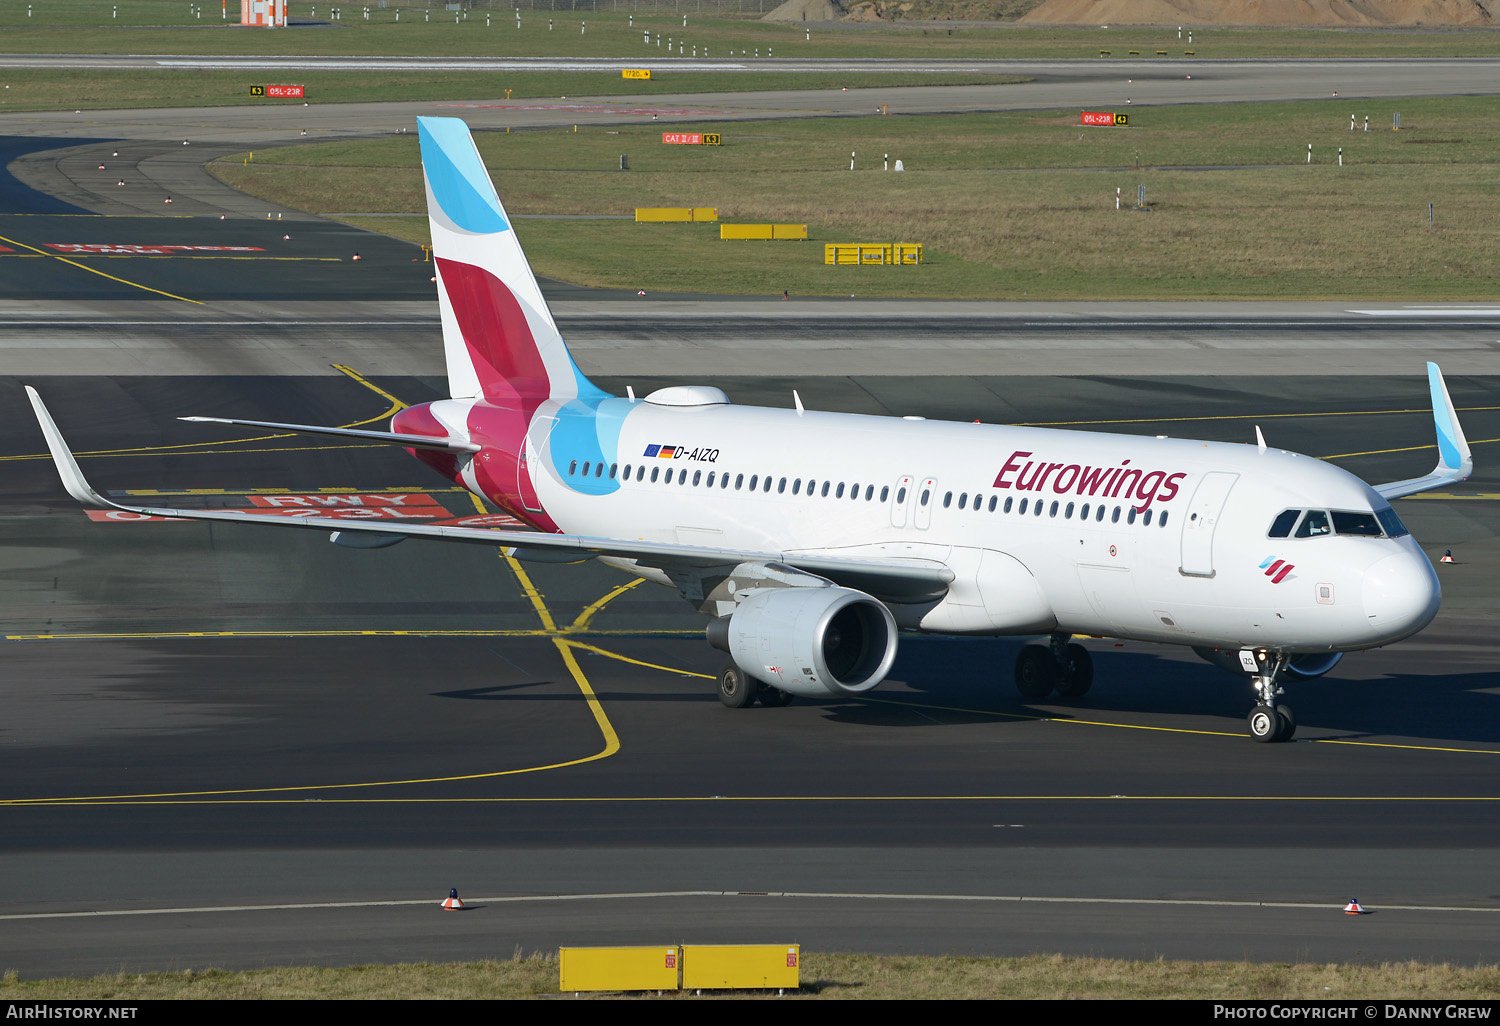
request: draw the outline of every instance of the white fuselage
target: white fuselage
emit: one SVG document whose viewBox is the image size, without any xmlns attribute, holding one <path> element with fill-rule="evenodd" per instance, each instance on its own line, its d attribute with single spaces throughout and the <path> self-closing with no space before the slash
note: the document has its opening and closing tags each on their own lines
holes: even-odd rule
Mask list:
<svg viewBox="0 0 1500 1026">
<path fill-rule="evenodd" d="M 1291 652 L 1352 650 L 1386 644 L 1420 630 L 1435 614 L 1440 594 L 1431 565 L 1411 535 L 1269 537 L 1272 522 L 1286 509 L 1372 513 L 1389 505 L 1364 482 L 1321 460 L 1258 446 L 1113 434 L 742 407 L 726 404 L 663 406 L 640 400 L 611 399 L 585 409 L 548 403 L 533 425 L 555 416 L 567 429 L 532 430 L 533 471 L 540 504 L 563 532 L 756 551 L 915 559 L 946 564 L 957 576 L 944 601 L 894 612 L 904 626 L 954 633 L 1005 634 L 1057 631 L 1216 647 L 1271 647 Z"/>
</svg>

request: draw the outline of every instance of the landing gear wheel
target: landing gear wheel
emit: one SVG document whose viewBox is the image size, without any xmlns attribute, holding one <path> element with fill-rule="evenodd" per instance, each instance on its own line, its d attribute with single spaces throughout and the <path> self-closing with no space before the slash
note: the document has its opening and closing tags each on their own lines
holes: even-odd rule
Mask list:
<svg viewBox="0 0 1500 1026">
<path fill-rule="evenodd" d="M 1275 707 L 1281 727 L 1275 740 L 1279 742 L 1286 742 L 1291 740 L 1295 733 L 1296 729 L 1295 717 L 1291 708 L 1282 703 Z"/>
<path fill-rule="evenodd" d="M 729 663 L 719 673 L 717 682 L 719 699 L 724 706 L 731 708 L 745 708 L 753 703 L 760 688 L 760 682 L 749 676 L 734 663 Z"/>
<path fill-rule="evenodd" d="M 1285 721 L 1278 714 L 1275 708 L 1264 705 L 1257 705 L 1248 716 L 1248 725 L 1250 734 L 1257 742 L 1270 743 L 1282 740 L 1281 734 L 1285 729 Z"/>
<path fill-rule="evenodd" d="M 1066 646 L 1064 659 L 1065 663 L 1056 686 L 1059 695 L 1066 698 L 1080 698 L 1090 690 L 1093 678 L 1093 666 L 1090 653 L 1083 646 L 1073 643 Z"/>
<path fill-rule="evenodd" d="M 1024 698 L 1039 699 L 1048 696 L 1057 684 L 1059 675 L 1056 661 L 1048 648 L 1035 644 L 1024 646 L 1018 656 L 1015 668 L 1016 687 Z"/>
<path fill-rule="evenodd" d="M 763 707 L 785 707 L 793 701 L 794 696 L 790 693 L 769 685 L 762 685 L 758 693 L 757 699 Z"/>
</svg>

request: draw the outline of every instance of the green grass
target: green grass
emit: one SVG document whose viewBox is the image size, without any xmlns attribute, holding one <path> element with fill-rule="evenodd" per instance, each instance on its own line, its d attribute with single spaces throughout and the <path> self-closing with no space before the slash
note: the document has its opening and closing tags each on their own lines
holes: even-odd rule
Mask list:
<svg viewBox="0 0 1500 1026">
<path fill-rule="evenodd" d="M 812 242 L 722 242 L 714 225 L 642 225 L 617 221 L 522 221 L 517 231 L 539 273 L 587 284 L 634 289 L 755 294 L 1120 299 L 1267 298 L 1425 300 L 1493 299 L 1500 252 L 1500 206 L 1493 202 L 1494 154 L 1500 147 L 1500 112 L 1484 98 L 1401 100 L 1403 131 L 1389 131 L 1391 106 L 1338 101 L 1169 107 L 1134 111 L 1131 128 L 1081 128 L 1075 111 L 760 122 L 694 126 L 724 134 L 722 147 L 662 146 L 657 127 L 478 134 L 479 146 L 511 214 L 629 215 L 636 206 L 713 206 L 724 220 L 807 223 Z M 411 136 L 378 141 L 324 143 L 257 152 L 249 166 L 227 160 L 213 167 L 230 184 L 299 208 L 324 213 L 381 215 L 424 212 L 416 139 Z M 822 242 L 922 242 L 927 263 L 920 267 L 828 267 Z M 346 219 L 425 244 L 424 218 Z M 1129 208 L 1143 183 L 1151 213 L 1113 209 L 1116 187 Z M 1349 133 L 1348 116 L 1367 110 L 1377 128 Z M 880 171 L 886 153 L 909 168 L 902 174 Z M 632 171 L 617 171 L 621 153 L 629 154 Z M 1315 165 L 1305 164 L 1307 142 L 1314 143 Z M 859 153 L 856 172 L 848 172 L 849 151 Z M 1427 203 L 1436 204 L 1435 225 L 1428 227 Z M 1347 166 L 1333 163 L 1342 145 Z"/>
<path fill-rule="evenodd" d="M 249 97 L 250 84 L 304 84 L 307 102 L 446 101 L 514 99 L 607 96 L 646 99 L 676 93 L 947 85 L 1002 85 L 1030 81 L 1024 77 L 971 74 L 894 74 L 854 73 L 835 76 L 812 72 L 770 72 L 752 75 L 687 71 L 656 73 L 651 80 L 626 80 L 617 72 L 288 72 L 199 70 L 106 70 L 2 69 L 0 75 L 0 110 L 56 110 L 229 105 L 302 106 L 305 101 Z"/>
<path fill-rule="evenodd" d="M 1194 49 L 1199 58 L 1402 56 L 1493 56 L 1500 34 L 1494 31 L 1195 28 L 1193 45 L 1177 39 L 1175 28 L 1020 26 L 852 26 L 814 29 L 810 41 L 802 24 L 760 22 L 757 15 L 733 16 L 690 10 L 685 31 L 680 11 L 663 8 L 641 11 L 631 26 L 627 10 L 578 13 L 523 10 L 520 31 L 507 5 L 501 4 L 486 29 L 483 9 L 456 23 L 439 2 L 426 22 L 421 9 L 404 8 L 398 24 L 395 5 L 373 9 L 371 22 L 361 19 L 362 4 L 344 4 L 344 20 L 278 30 L 244 28 L 219 19 L 220 10 L 206 3 L 202 20 L 190 17 L 188 0 L 127 0 L 119 3 L 120 18 L 111 20 L 108 0 L 34 0 L 33 17 L 26 18 L 26 0 L 5 0 L 0 3 L 0 28 L 4 28 L 7 53 L 82 53 L 358 55 L 668 57 L 666 48 L 642 45 L 643 27 L 708 48 L 713 57 L 772 48 L 782 57 L 1097 57 L 1099 49 L 1110 49 L 1117 58 L 1134 48 L 1149 56 L 1164 48 L 1180 59 L 1182 49 Z M 291 4 L 292 18 L 307 18 L 314 7 L 325 20 L 333 4 Z"/>
<path fill-rule="evenodd" d="M 946 957 L 896 957 L 803 953 L 799 997 L 834 999 L 1055 999 L 1065 998 L 1271 1000 L 1442 1000 L 1491 1001 L 1500 996 L 1500 968 L 1401 963 L 1377 965 L 1337 965 L 1154 961 L 1146 962 L 1054 956 L 1001 959 Z M 558 994 L 559 966 L 555 956 L 534 955 L 503 961 L 433 965 L 362 966 L 338 969 L 302 968 L 233 973 L 216 970 L 103 976 L 86 979 L 19 980 L 9 973 L 0 983 L 0 1000 L 16 1002 L 44 1000 L 285 999 L 522 999 Z M 667 997 L 689 997 L 683 991 Z"/>
</svg>

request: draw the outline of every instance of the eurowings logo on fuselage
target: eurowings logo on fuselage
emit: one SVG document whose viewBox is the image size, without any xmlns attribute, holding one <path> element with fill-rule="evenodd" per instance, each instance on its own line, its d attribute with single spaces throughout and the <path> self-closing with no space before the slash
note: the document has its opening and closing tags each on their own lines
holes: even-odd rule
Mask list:
<svg viewBox="0 0 1500 1026">
<path fill-rule="evenodd" d="M 1273 584 L 1279 584 L 1286 580 L 1294 568 L 1294 564 L 1278 559 L 1273 556 L 1269 556 L 1258 565 L 1271 580 Z"/>
<path fill-rule="evenodd" d="M 1099 468 L 1079 465 L 1022 460 L 1034 454 L 1027 451 L 1014 451 L 995 479 L 993 487 L 1023 491 L 1044 491 L 1050 482 L 1053 493 L 1140 500 L 1134 508 L 1139 512 L 1146 511 L 1155 500 L 1170 501 L 1178 494 L 1180 481 L 1187 476 L 1187 472 L 1145 471 L 1129 467 L 1130 460 L 1124 460 L 1119 467 Z"/>
</svg>

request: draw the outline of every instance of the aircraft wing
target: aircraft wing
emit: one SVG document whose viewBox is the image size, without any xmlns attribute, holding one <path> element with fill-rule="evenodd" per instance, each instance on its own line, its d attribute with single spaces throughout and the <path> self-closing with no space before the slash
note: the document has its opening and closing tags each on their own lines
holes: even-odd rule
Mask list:
<svg viewBox="0 0 1500 1026">
<path fill-rule="evenodd" d="M 914 601 L 942 597 L 955 576 L 952 570 L 938 561 L 915 559 L 883 560 L 800 552 L 790 553 L 756 551 L 633 540 L 533 532 L 385 522 L 377 523 L 314 517 L 269 517 L 247 512 L 124 505 L 104 498 L 89 484 L 35 388 L 25 386 L 65 489 L 83 505 L 153 516 L 322 530 L 369 539 L 360 547 L 375 547 L 408 537 L 486 545 L 509 549 L 519 557 L 558 562 L 576 562 L 603 555 L 631 559 L 645 566 L 661 568 L 711 568 L 753 561 L 778 562 L 894 600 Z"/>
<path fill-rule="evenodd" d="M 1376 485 L 1375 490 L 1389 501 L 1467 479 L 1473 468 L 1471 452 L 1439 368 L 1435 363 L 1428 361 L 1427 365 L 1439 455 L 1439 460 L 1431 473 L 1422 477 Z"/>
</svg>

